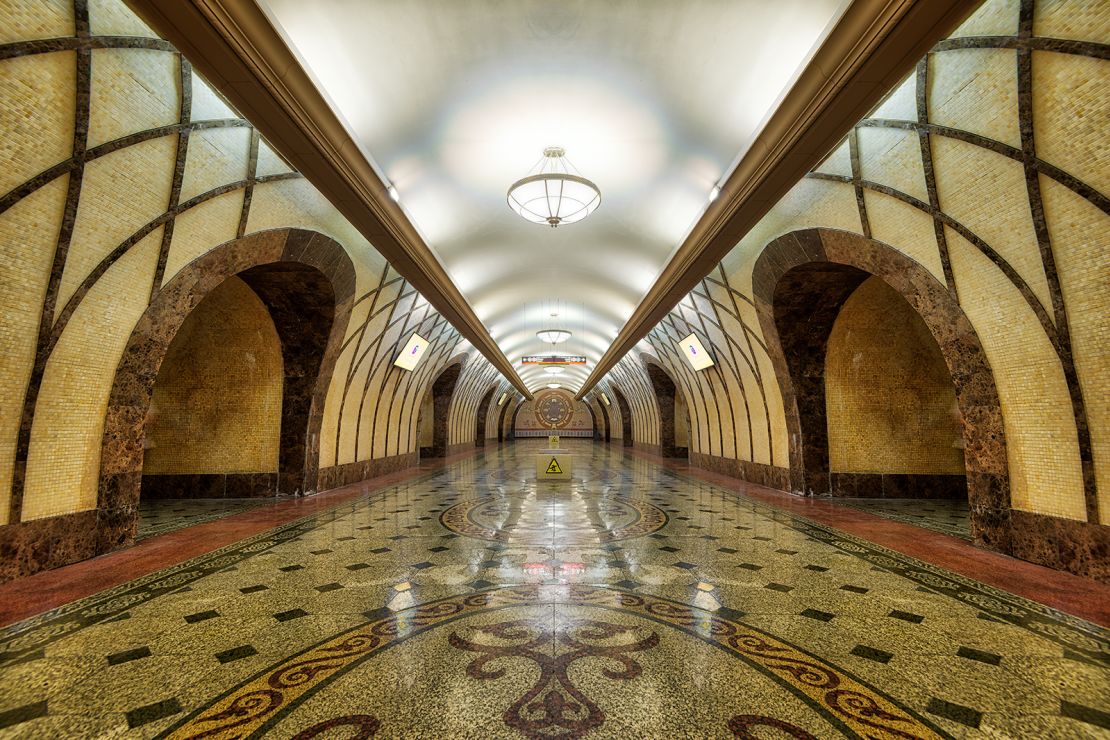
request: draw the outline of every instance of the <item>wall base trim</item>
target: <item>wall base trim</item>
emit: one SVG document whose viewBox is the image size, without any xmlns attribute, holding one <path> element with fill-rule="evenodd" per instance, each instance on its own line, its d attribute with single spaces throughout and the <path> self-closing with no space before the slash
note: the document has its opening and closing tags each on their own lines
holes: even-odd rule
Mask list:
<svg viewBox="0 0 1110 740">
<path fill-rule="evenodd" d="M 691 465 L 708 471 L 725 475 L 755 484 L 784 491 L 790 492 L 790 469 L 760 463 L 716 456 L 695 452 L 690 452 L 689 459 Z"/>
<path fill-rule="evenodd" d="M 911 474 L 889 473 L 855 473 L 831 472 L 830 477 L 832 497 L 890 498 L 945 499 L 967 500 L 968 494 L 966 474 Z"/>
<path fill-rule="evenodd" d="M 319 472 L 319 488 L 320 492 L 352 484 L 418 465 L 418 454 L 414 452 L 382 458 L 354 462 L 323 468 Z"/>
<path fill-rule="evenodd" d="M 1020 559 L 1094 579 L 1106 583 L 1110 583 L 1110 526 L 1096 524 L 1013 509 L 1010 513 L 1011 533 L 1011 555 Z"/>
<path fill-rule="evenodd" d="M 278 474 L 274 473 L 217 473 L 169 474 L 143 474 L 141 481 L 140 499 L 207 499 L 272 497 L 278 494 Z"/>
</svg>

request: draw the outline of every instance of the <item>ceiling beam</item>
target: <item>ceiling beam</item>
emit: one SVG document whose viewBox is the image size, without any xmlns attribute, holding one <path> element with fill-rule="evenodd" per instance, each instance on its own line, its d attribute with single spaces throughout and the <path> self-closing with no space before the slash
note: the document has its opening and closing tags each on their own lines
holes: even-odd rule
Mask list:
<svg viewBox="0 0 1110 740">
<path fill-rule="evenodd" d="M 171 42 L 210 83 L 219 90 L 288 162 L 301 173 L 365 236 L 377 251 L 529 400 L 533 395 L 400 207 L 390 199 L 385 185 L 273 24 L 254 1 L 244 0 L 127 0 L 129 6 L 162 37 Z"/>
<path fill-rule="evenodd" d="M 980 0 L 855 0 L 832 30 L 725 183 L 720 194 L 691 230 L 577 393 L 580 400 L 708 274 L 758 221 L 807 173 L 821 161 L 859 120 L 866 116 L 888 91 L 904 78 L 929 49 L 948 34 L 980 4 Z"/>
</svg>

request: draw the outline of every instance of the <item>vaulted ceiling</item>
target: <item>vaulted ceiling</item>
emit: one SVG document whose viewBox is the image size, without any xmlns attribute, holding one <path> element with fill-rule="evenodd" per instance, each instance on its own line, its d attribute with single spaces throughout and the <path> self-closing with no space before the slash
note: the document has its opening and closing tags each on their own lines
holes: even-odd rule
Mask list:
<svg viewBox="0 0 1110 740">
<path fill-rule="evenodd" d="M 400 3 L 389 0 L 267 0 L 263 6 L 365 156 L 398 192 L 400 205 L 528 387 L 535 390 L 554 380 L 539 368 L 520 366 L 520 357 L 552 350 L 535 335 L 540 328 L 568 328 L 575 336 L 556 350 L 588 357 L 588 364 L 553 379 L 574 391 L 612 343 L 670 257 L 706 209 L 713 186 L 723 180 L 848 2 L 844 0 L 690 0 L 681 3 L 634 0 L 577 1 L 422 0 Z M 510 183 L 526 175 L 548 145 L 565 146 L 569 160 L 602 191 L 602 206 L 586 221 L 553 229 L 523 221 L 504 200 Z"/>
</svg>

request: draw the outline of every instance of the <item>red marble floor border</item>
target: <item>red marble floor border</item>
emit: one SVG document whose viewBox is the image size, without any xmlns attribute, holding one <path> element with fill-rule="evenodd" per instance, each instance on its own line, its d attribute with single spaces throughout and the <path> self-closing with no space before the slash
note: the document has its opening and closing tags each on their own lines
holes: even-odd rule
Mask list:
<svg viewBox="0 0 1110 740">
<path fill-rule="evenodd" d="M 773 507 L 837 529 L 890 549 L 1087 620 L 1104 627 L 1110 627 L 1110 587 L 1097 581 L 1042 566 L 978 547 L 961 539 L 875 515 L 822 498 L 800 496 L 753 484 L 731 477 L 692 466 L 686 460 L 666 458 L 636 449 L 623 448 L 633 455 Z"/>
<path fill-rule="evenodd" d="M 475 455 L 481 448 L 473 448 L 446 457 L 422 461 L 415 466 L 307 497 L 286 500 L 146 539 L 129 548 L 0 584 L 0 628 L 65 604 L 100 592 L 189 559 L 218 549 L 287 523 L 336 507 L 380 489 L 438 470 Z"/>
</svg>

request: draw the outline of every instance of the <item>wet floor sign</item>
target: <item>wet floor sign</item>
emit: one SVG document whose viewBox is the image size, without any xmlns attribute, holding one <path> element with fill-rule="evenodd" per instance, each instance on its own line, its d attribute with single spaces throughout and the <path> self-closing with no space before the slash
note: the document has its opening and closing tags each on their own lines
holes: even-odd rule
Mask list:
<svg viewBox="0 0 1110 740">
<path fill-rule="evenodd" d="M 536 454 L 536 462 L 537 480 L 570 480 L 572 476 L 572 456 L 563 453 L 554 451 L 547 451 Z"/>
</svg>

